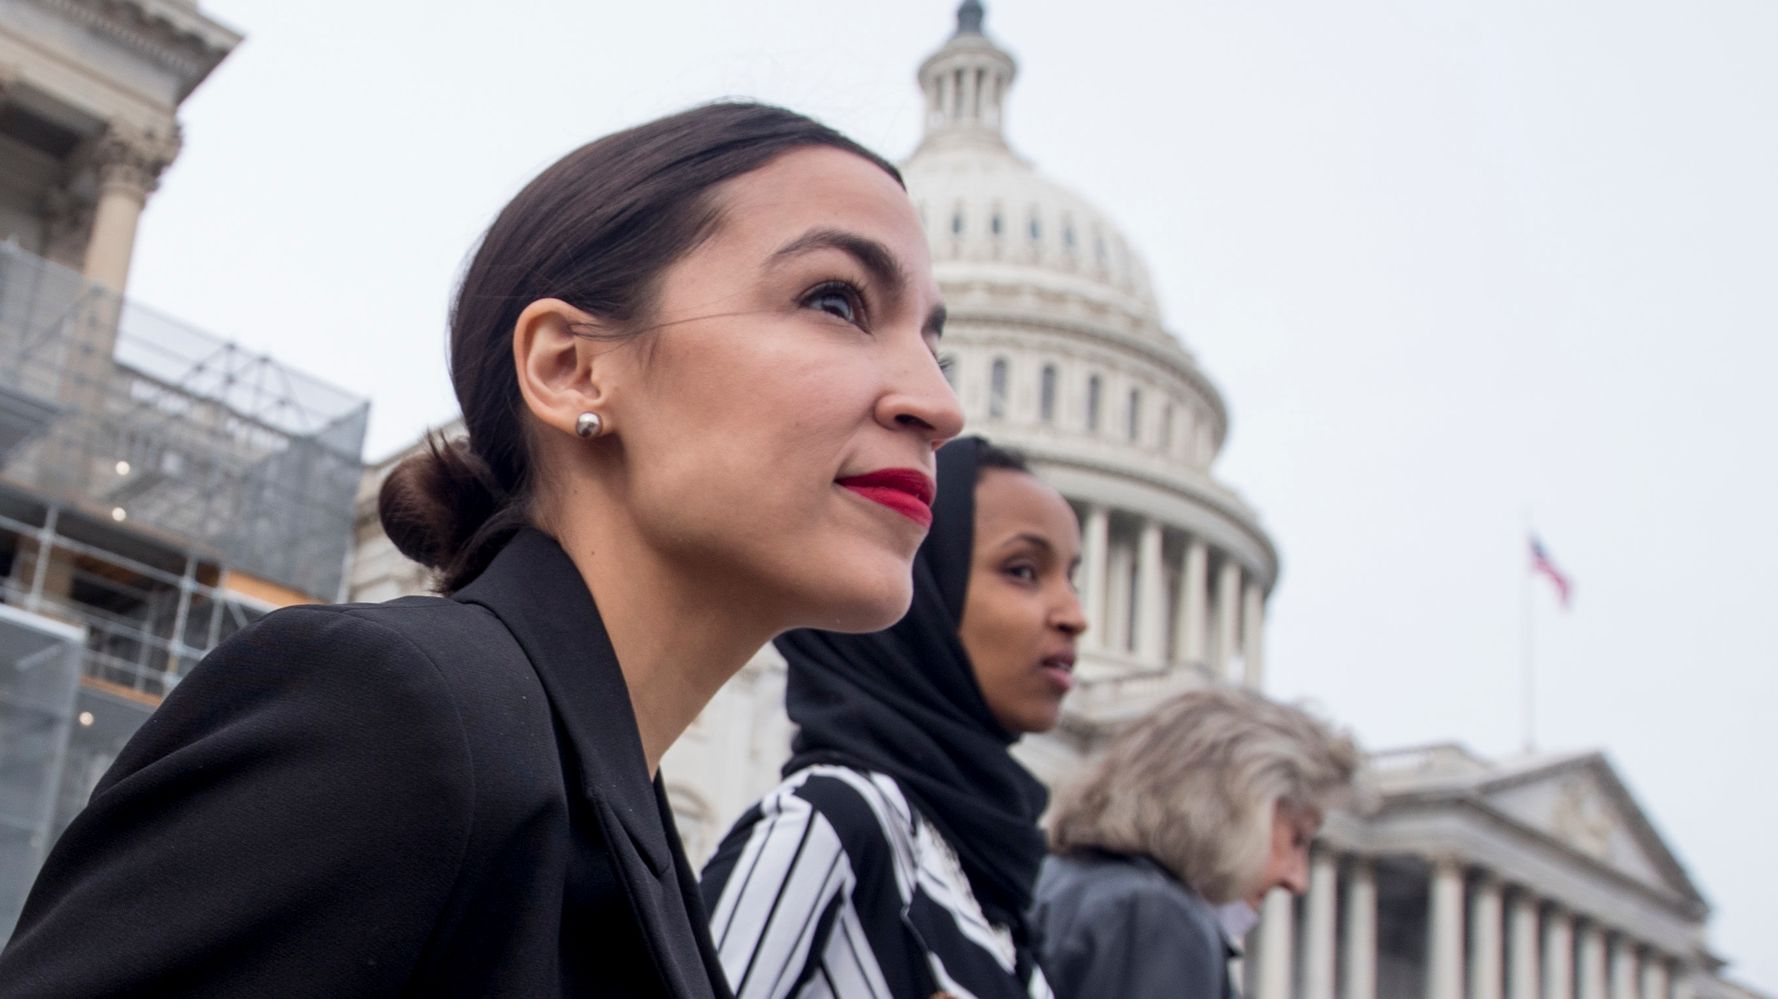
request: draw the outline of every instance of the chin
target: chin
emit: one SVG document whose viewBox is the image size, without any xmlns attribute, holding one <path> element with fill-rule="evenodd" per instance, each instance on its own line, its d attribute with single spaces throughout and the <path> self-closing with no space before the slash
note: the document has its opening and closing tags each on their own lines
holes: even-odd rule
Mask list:
<svg viewBox="0 0 1778 999">
<path fill-rule="evenodd" d="M 1052 708 L 1034 708 L 1020 717 L 1013 719 L 1012 724 L 1006 726 L 1008 731 L 1014 735 L 1020 737 L 1045 733 L 1055 728 L 1060 721 L 1061 713 L 1059 704 Z"/>
<path fill-rule="evenodd" d="M 898 585 L 863 586 L 845 589 L 829 587 L 820 591 L 820 603 L 809 616 L 810 620 L 800 626 L 845 633 L 866 633 L 885 629 L 899 621 L 907 613 L 912 601 L 911 579 L 901 579 Z"/>
</svg>

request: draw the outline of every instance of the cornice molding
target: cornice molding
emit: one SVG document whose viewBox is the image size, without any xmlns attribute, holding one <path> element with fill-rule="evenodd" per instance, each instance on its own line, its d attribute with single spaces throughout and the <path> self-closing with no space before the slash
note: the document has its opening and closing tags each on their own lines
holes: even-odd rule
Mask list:
<svg viewBox="0 0 1778 999">
<path fill-rule="evenodd" d="M 1662 885 L 1652 885 L 1538 827 L 1530 825 L 1489 803 L 1468 789 L 1439 788 L 1433 790 L 1392 793 L 1369 821 L 1395 814 L 1455 807 L 1473 814 L 1522 841 L 1562 856 L 1565 862 L 1621 889 L 1628 890 L 1663 907 L 1700 922 L 1708 916 L 1709 905 L 1700 897 Z M 1518 883 L 1509 873 L 1501 873 L 1508 883 Z M 1578 913 L 1597 920 L 1599 913 Z M 1565 905 L 1570 912 L 1579 912 L 1574 907 Z"/>
<path fill-rule="evenodd" d="M 31 0 L 38 5 L 94 31 L 180 74 L 182 98 L 194 88 L 242 41 L 242 36 L 197 12 L 174 14 L 170 8 L 143 0 Z"/>
</svg>

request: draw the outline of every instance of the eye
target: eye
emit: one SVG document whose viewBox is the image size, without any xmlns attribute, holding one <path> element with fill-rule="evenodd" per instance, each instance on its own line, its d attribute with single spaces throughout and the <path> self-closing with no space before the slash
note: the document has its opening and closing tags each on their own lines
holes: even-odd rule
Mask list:
<svg viewBox="0 0 1778 999">
<path fill-rule="evenodd" d="M 1038 575 L 1036 567 L 1025 563 L 1016 563 L 1006 567 L 1004 571 L 1010 577 L 1025 582 L 1036 582 Z"/>
<path fill-rule="evenodd" d="M 956 358 L 954 354 L 939 354 L 935 352 L 934 356 L 942 373 L 949 374 L 953 369 L 956 362 Z"/>
<path fill-rule="evenodd" d="M 863 296 L 859 289 L 848 282 L 836 280 L 822 283 L 806 293 L 800 301 L 802 306 L 824 312 L 851 324 L 867 328 Z"/>
</svg>

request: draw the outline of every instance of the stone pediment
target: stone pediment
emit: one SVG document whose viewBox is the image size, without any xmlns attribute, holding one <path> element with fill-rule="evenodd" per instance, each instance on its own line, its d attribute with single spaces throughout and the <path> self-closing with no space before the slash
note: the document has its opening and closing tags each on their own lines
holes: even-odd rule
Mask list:
<svg viewBox="0 0 1778 999">
<path fill-rule="evenodd" d="M 1632 879 L 1703 903 L 1702 897 L 1685 870 L 1603 755 L 1595 752 L 1551 760 L 1538 760 L 1500 766 L 1477 782 L 1472 792 L 1492 809 Z"/>
</svg>

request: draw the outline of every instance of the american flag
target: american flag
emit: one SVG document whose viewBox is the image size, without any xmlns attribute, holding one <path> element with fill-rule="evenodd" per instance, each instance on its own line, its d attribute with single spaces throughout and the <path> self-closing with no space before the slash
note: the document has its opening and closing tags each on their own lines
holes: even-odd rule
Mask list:
<svg viewBox="0 0 1778 999">
<path fill-rule="evenodd" d="M 1536 573 L 1540 573 L 1548 577 L 1556 588 L 1563 608 L 1567 609 L 1570 604 L 1572 585 L 1567 576 L 1556 567 L 1539 539 L 1534 535 L 1530 538 L 1531 570 Z"/>
</svg>

